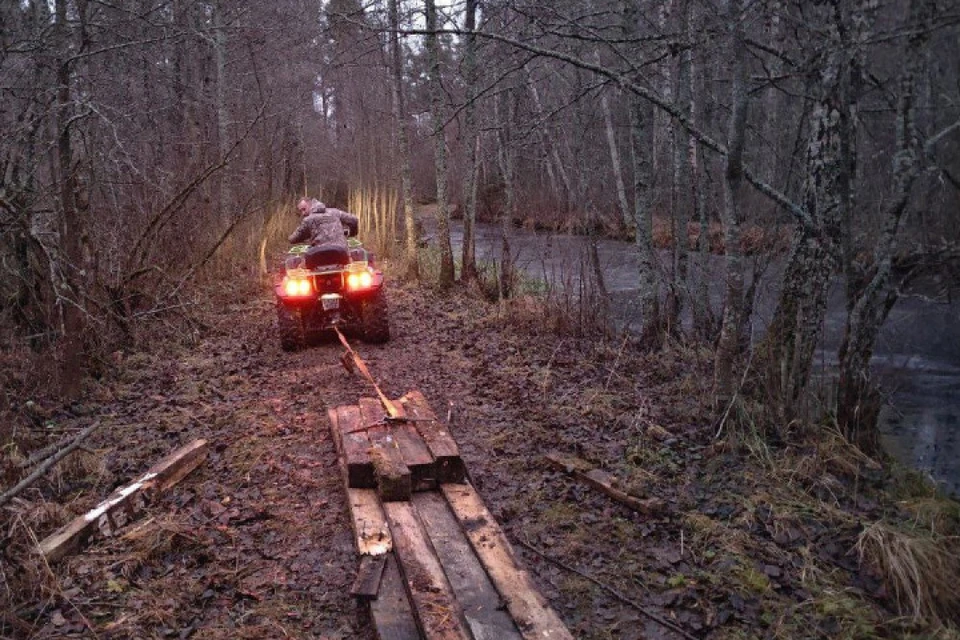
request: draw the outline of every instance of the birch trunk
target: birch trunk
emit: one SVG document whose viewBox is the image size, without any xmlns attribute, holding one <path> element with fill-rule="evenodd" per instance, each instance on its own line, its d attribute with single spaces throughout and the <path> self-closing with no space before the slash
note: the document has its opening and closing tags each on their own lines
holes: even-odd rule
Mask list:
<svg viewBox="0 0 960 640">
<path fill-rule="evenodd" d="M 715 375 L 718 399 L 723 403 L 733 394 L 735 383 L 733 371 L 740 352 L 740 331 L 744 308 L 743 288 L 744 284 L 742 257 L 740 253 L 740 227 L 744 184 L 743 175 L 743 153 L 745 141 L 748 105 L 745 51 L 742 25 L 744 6 L 743 0 L 731 0 L 729 7 L 729 21 L 731 28 L 729 55 L 732 62 L 731 102 L 732 110 L 728 126 L 728 153 L 726 157 L 724 188 L 723 227 L 726 262 L 725 284 L 726 295 L 715 365 Z"/>
<path fill-rule="evenodd" d="M 815 60 L 817 72 L 812 78 L 810 92 L 815 98 L 811 111 L 807 147 L 807 165 L 804 189 L 804 206 L 815 225 L 797 231 L 779 300 L 765 343 L 781 403 L 783 419 L 788 421 L 796 415 L 798 402 L 807 385 L 815 349 L 821 335 L 830 280 L 836 269 L 845 267 L 844 248 L 849 231 L 855 164 L 856 95 L 852 86 L 852 76 L 864 42 L 863 35 L 872 0 L 862 0 L 850 11 L 841 3 L 825 8 L 825 30 L 828 36 Z"/>
<path fill-rule="evenodd" d="M 708 288 L 709 278 L 707 272 L 710 247 L 709 238 L 709 224 L 706 199 L 705 177 L 702 172 L 699 146 L 695 138 L 687 132 L 687 148 L 693 205 L 692 210 L 699 227 L 699 231 L 695 251 L 692 255 L 693 263 L 691 290 L 691 299 L 694 333 L 707 343 L 713 341 L 716 322 L 711 307 Z M 689 50 L 683 53 L 688 57 L 689 73 L 689 113 L 692 121 L 696 123 L 699 119 L 697 113 L 697 77 L 699 72 L 691 51 Z M 691 14 L 687 22 L 686 35 L 688 42 L 692 42 L 695 35 L 696 14 Z"/>
<path fill-rule="evenodd" d="M 659 341 L 659 308 L 661 279 L 652 243 L 651 187 L 653 171 L 652 166 L 652 130 L 654 117 L 653 106 L 635 94 L 629 96 L 631 135 L 631 151 L 633 162 L 633 175 L 634 197 L 633 222 L 636 230 L 635 237 L 638 259 L 638 282 L 637 304 L 639 308 L 638 318 L 642 340 L 651 344 Z M 637 33 L 637 22 L 641 14 L 640 0 L 627 0 L 623 6 L 623 30 L 626 38 L 633 38 Z"/>
<path fill-rule="evenodd" d="M 557 145 L 552 142 L 552 137 L 544 133 L 542 128 L 538 127 L 537 131 L 541 139 L 541 143 L 548 155 L 546 162 L 551 175 L 558 175 L 562 183 L 561 201 L 564 211 L 569 211 L 574 192 L 571 180 L 562 160 Z M 527 69 L 528 87 L 534 103 L 536 117 L 538 121 L 543 121 L 543 108 L 539 92 Z"/>
<path fill-rule="evenodd" d="M 391 30 L 390 41 L 392 96 L 392 106 L 397 138 L 401 187 L 401 195 L 404 213 L 406 276 L 413 280 L 419 279 L 418 237 L 412 192 L 412 180 L 406 110 L 403 89 L 403 75 L 402 54 L 399 37 L 399 19 L 398 0 L 389 0 L 388 12 Z"/>
<path fill-rule="evenodd" d="M 614 127 L 612 113 L 607 92 L 601 91 L 601 105 L 604 117 L 605 129 L 607 141 L 616 188 L 620 223 L 625 229 L 631 227 L 632 217 L 628 202 L 621 160 Z M 597 57 L 599 64 L 599 55 Z"/>
<path fill-rule="evenodd" d="M 853 292 L 844 335 L 839 352 L 838 407 L 838 423 L 846 438 L 870 453 L 879 449 L 877 422 L 881 400 L 871 381 L 869 365 L 880 328 L 897 300 L 898 287 L 889 287 L 898 234 L 913 184 L 918 174 L 919 138 L 916 125 L 917 80 L 924 75 L 925 52 L 929 34 L 927 28 L 918 28 L 916 33 L 910 37 L 905 68 L 901 74 L 896 127 L 897 150 L 893 160 L 893 175 L 896 191 L 883 216 L 883 233 L 875 251 L 872 276 L 861 281 L 859 286 L 848 283 L 848 291 Z M 927 26 L 930 18 L 930 4 L 925 0 L 910 0 L 910 24 Z"/>
<path fill-rule="evenodd" d="M 440 254 L 440 264 L 439 283 L 442 288 L 453 286 L 455 279 L 455 271 L 450 234 L 450 220 L 447 187 L 448 172 L 447 159 L 447 150 L 444 125 L 443 90 L 441 76 L 439 43 L 437 35 L 437 12 L 435 0 L 425 0 L 427 34 L 425 40 L 428 57 L 428 73 L 431 92 L 431 114 L 433 125 L 437 197 L 437 215 L 438 242 Z"/>
</svg>

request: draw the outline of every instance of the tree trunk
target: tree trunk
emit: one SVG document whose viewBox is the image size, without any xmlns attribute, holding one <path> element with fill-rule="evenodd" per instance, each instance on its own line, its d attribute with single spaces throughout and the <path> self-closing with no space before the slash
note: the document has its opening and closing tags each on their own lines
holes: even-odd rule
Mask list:
<svg viewBox="0 0 960 640">
<path fill-rule="evenodd" d="M 213 31 L 212 42 L 214 53 L 216 79 L 215 96 L 216 102 L 217 136 L 219 156 L 222 161 L 226 157 L 230 148 L 228 126 L 230 117 L 227 103 L 226 94 L 228 83 L 226 64 L 227 35 L 223 9 L 218 1 L 213 7 Z M 222 224 L 228 224 L 231 218 L 230 209 L 232 205 L 228 172 L 220 171 L 216 177 L 217 199 L 217 208 Z"/>
<path fill-rule="evenodd" d="M 461 279 L 465 282 L 476 279 L 477 275 L 475 248 L 475 226 L 477 207 L 477 180 L 479 165 L 479 149 L 481 141 L 476 119 L 477 81 L 476 36 L 472 34 L 476 25 L 476 16 L 478 0 L 467 0 L 465 8 L 465 27 L 468 33 L 465 37 L 463 58 L 464 72 L 464 81 L 466 85 L 466 100 L 464 120 L 464 137 L 467 148 L 466 177 L 464 187 L 464 228 Z"/>
<path fill-rule="evenodd" d="M 629 96 L 634 196 L 633 219 L 638 259 L 638 286 L 637 297 L 639 332 L 641 339 L 649 344 L 659 343 L 660 338 L 659 325 L 661 276 L 654 251 L 652 235 L 651 186 L 653 177 L 652 160 L 652 130 L 654 122 L 652 105 L 635 94 Z M 629 0 L 624 3 L 622 19 L 625 39 L 635 37 L 638 32 L 637 22 L 641 14 L 640 0 Z"/>
<path fill-rule="evenodd" d="M 57 130 L 57 174 L 61 212 L 60 226 L 60 249 L 55 267 L 55 287 L 60 318 L 62 340 L 61 344 L 59 374 L 60 392 L 65 399 L 72 400 L 79 396 L 84 365 L 82 336 L 85 326 L 80 290 L 80 267 L 82 259 L 81 239 L 83 227 L 76 199 L 79 185 L 74 164 L 71 135 L 71 121 L 73 110 L 71 84 L 73 80 L 70 64 L 70 41 L 72 36 L 67 20 L 67 0 L 55 0 L 55 27 L 57 31 L 60 58 L 57 62 L 56 126 Z"/>
<path fill-rule="evenodd" d="M 881 400 L 871 381 L 869 364 L 880 328 L 897 300 L 899 288 L 889 286 L 894 255 L 897 247 L 897 237 L 913 184 L 918 174 L 919 139 L 916 123 L 917 82 L 924 75 L 925 51 L 929 35 L 928 28 L 918 28 L 909 39 L 906 64 L 900 78 L 900 92 L 897 111 L 897 149 L 893 163 L 893 175 L 896 188 L 895 196 L 884 213 L 884 230 L 875 253 L 872 277 L 862 280 L 862 285 L 848 284 L 848 292 L 852 293 L 844 336 L 839 352 L 838 406 L 837 413 L 839 425 L 846 438 L 870 453 L 879 448 L 877 425 Z M 928 26 L 931 8 L 925 0 L 910 0 L 910 24 Z"/>
<path fill-rule="evenodd" d="M 443 288 L 452 286 L 455 279 L 455 271 L 450 234 L 450 220 L 447 187 L 447 150 L 445 134 L 443 101 L 444 97 L 441 76 L 439 42 L 437 35 L 437 8 L 434 0 L 425 0 L 427 34 L 425 40 L 428 57 L 428 73 L 431 92 L 431 112 L 434 139 L 437 197 L 437 215 L 438 242 L 440 253 L 440 265 L 439 284 Z"/>
<path fill-rule="evenodd" d="M 626 229 L 632 224 L 632 216 L 628 202 L 626 189 L 623 176 L 623 172 L 619 149 L 614 128 L 612 113 L 606 91 L 601 91 L 601 105 L 604 117 L 605 129 L 613 175 L 615 181 L 620 224 Z M 599 53 L 597 57 L 599 63 Z"/>
<path fill-rule="evenodd" d="M 743 153 L 745 141 L 748 105 L 746 82 L 745 46 L 743 42 L 743 0 L 731 0 L 729 22 L 731 31 L 729 55 L 732 62 L 731 102 L 732 111 L 728 125 L 728 153 L 726 159 L 724 190 L 723 227 L 726 262 L 725 284 L 726 295 L 715 365 L 715 375 L 718 399 L 724 403 L 732 395 L 736 381 L 733 375 L 734 365 L 740 354 L 740 331 L 744 309 L 743 289 L 744 285 L 742 257 L 740 253 L 740 231 L 743 191 Z"/>
<path fill-rule="evenodd" d="M 504 182 L 505 202 L 500 219 L 501 241 L 501 265 L 498 283 L 498 294 L 500 299 L 504 300 L 512 295 L 514 276 L 509 238 L 511 225 L 516 213 L 516 204 L 512 132 L 513 122 L 513 102 L 512 89 L 505 89 L 495 101 L 495 118 L 499 125 L 498 131 L 499 143 L 498 159 Z"/>
<path fill-rule="evenodd" d="M 399 19 L 398 0 L 389 0 L 388 12 L 391 29 L 390 40 L 392 95 L 392 105 L 397 137 L 402 200 L 404 213 L 406 276 L 413 280 L 419 279 L 418 237 L 412 192 L 412 180 L 406 110 L 403 89 L 403 74 L 402 53 L 399 38 Z"/>
</svg>

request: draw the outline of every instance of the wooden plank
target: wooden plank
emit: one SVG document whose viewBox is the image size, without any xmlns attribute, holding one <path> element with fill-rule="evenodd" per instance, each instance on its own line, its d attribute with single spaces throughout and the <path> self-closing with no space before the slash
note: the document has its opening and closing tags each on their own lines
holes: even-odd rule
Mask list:
<svg viewBox="0 0 960 640">
<path fill-rule="evenodd" d="M 383 423 L 384 419 L 387 414 L 381 402 L 377 398 L 361 397 L 358 402 L 358 404 L 361 414 L 362 427 L 369 427 L 376 424 Z"/>
<path fill-rule="evenodd" d="M 360 428 L 362 424 L 360 410 L 358 406 L 342 406 L 337 408 L 337 425 L 342 443 L 343 455 L 346 467 L 348 488 L 375 488 L 376 484 L 372 462 L 369 453 L 371 444 L 367 432 Z"/>
<path fill-rule="evenodd" d="M 48 561 L 57 561 L 70 554 L 78 552 L 97 531 L 101 524 L 113 531 L 117 528 L 113 513 L 121 509 L 131 518 L 138 509 L 137 501 L 143 502 L 147 493 L 151 491 L 162 492 L 172 487 L 200 465 L 207 455 L 208 445 L 206 440 L 198 439 L 174 451 L 153 466 L 137 480 L 113 492 L 109 497 L 87 513 L 78 517 L 39 543 L 39 548 Z"/>
<path fill-rule="evenodd" d="M 571 475 L 581 481 L 595 488 L 616 501 L 642 514 L 649 515 L 660 513 L 665 509 L 665 502 L 658 498 L 650 498 L 642 499 L 631 495 L 619 489 L 615 486 L 618 482 L 617 478 L 608 472 L 593 467 L 589 462 L 573 456 L 565 456 L 556 452 L 545 455 L 545 460 L 554 467 Z"/>
<path fill-rule="evenodd" d="M 392 426 L 392 433 L 399 449 L 403 460 L 410 471 L 414 491 L 435 489 L 437 485 L 435 461 L 427 445 L 414 426 L 408 423 L 399 423 Z M 395 406 L 400 406 L 398 400 Z"/>
<path fill-rule="evenodd" d="M 370 428 L 369 435 L 371 443 L 370 456 L 373 464 L 378 494 L 383 502 L 409 500 L 412 489 L 411 472 L 404 462 L 400 451 L 389 427 L 378 426 Z"/>
<path fill-rule="evenodd" d="M 374 489 L 363 489 L 347 488 L 347 494 L 351 523 L 354 532 L 357 549 L 361 555 L 381 555 L 390 551 L 393 545 L 389 527 Z"/>
<path fill-rule="evenodd" d="M 415 617 L 406 592 L 395 555 L 392 551 L 384 556 L 386 560 L 381 580 L 378 597 L 370 603 L 370 611 L 377 637 L 381 640 L 421 640 L 422 636 L 419 631 Z"/>
<path fill-rule="evenodd" d="M 521 640 L 521 636 L 509 613 L 503 608 L 500 596 L 471 547 L 469 542 L 443 496 L 437 491 L 414 494 L 412 501 L 423 524 L 459 603 L 475 640 Z"/>
<path fill-rule="evenodd" d="M 420 629 L 427 640 L 470 640 L 471 636 L 460 606 L 444 573 L 443 568 L 432 547 L 426 532 L 410 502 L 390 502 L 383 505 L 390 528 L 404 581 Z"/>
<path fill-rule="evenodd" d="M 361 561 L 358 570 L 358 572 L 350 591 L 351 595 L 361 600 L 369 600 L 376 599 L 378 595 L 382 576 L 385 565 L 387 554 L 381 554 L 376 556 L 366 555 L 361 557 Z"/>
<path fill-rule="evenodd" d="M 342 458 L 343 452 L 342 436 L 340 431 L 338 415 L 338 407 L 328 409 L 327 413 L 331 426 L 331 435 L 334 442 L 337 455 Z"/>
<path fill-rule="evenodd" d="M 441 490 L 477 555 L 504 601 L 523 638 L 529 640 L 572 640 L 572 635 L 536 588 L 531 578 L 519 565 L 513 551 L 498 524 L 489 512 L 480 497 L 469 484 L 441 484 Z"/>
<path fill-rule="evenodd" d="M 406 416 L 411 419 L 413 424 L 422 437 L 436 461 L 437 482 L 464 482 L 466 475 L 465 468 L 459 452 L 458 446 L 445 426 L 439 422 L 422 394 L 418 391 L 414 390 L 403 396 L 399 402 Z"/>
</svg>

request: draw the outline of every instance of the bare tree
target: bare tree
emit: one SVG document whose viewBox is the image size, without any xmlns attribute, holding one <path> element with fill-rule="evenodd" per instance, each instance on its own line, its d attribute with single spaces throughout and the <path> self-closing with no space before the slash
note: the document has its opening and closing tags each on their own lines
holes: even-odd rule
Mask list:
<svg viewBox="0 0 960 640">
<path fill-rule="evenodd" d="M 426 20 L 426 47 L 428 58 L 428 72 L 431 91 L 431 114 L 433 130 L 436 175 L 438 244 L 440 252 L 440 270 L 439 279 L 441 287 L 449 287 L 455 282 L 455 272 L 450 235 L 450 216 L 447 192 L 448 185 L 447 166 L 447 147 L 444 114 L 444 99 L 440 63 L 440 53 L 437 32 L 437 9 L 434 0 L 425 0 Z"/>
</svg>

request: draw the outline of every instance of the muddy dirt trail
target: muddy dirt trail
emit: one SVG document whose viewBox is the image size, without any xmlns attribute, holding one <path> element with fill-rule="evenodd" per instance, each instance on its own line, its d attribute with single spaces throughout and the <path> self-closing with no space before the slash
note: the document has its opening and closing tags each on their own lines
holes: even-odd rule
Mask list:
<svg viewBox="0 0 960 640">
<path fill-rule="evenodd" d="M 346 371 L 339 359 L 343 349 L 333 336 L 297 353 L 281 352 L 274 332 L 272 300 L 262 297 L 246 303 L 229 305 L 204 319 L 192 345 L 117 357 L 118 378 L 97 387 L 97 397 L 58 417 L 65 428 L 97 418 L 104 423 L 89 445 L 107 454 L 100 481 L 69 507 L 74 514 L 92 505 L 114 485 L 128 481 L 169 451 L 197 437 L 211 441 L 207 463 L 147 512 L 149 517 L 114 540 L 101 539 L 57 569 L 59 590 L 19 618 L 36 618 L 42 623 L 19 632 L 39 638 L 90 634 L 92 628 L 111 637 L 373 637 L 348 592 L 357 565 L 326 409 L 374 394 L 365 380 Z M 463 322 L 479 310 L 471 299 L 445 298 L 395 287 L 390 293 L 393 340 L 383 346 L 355 345 L 388 396 L 396 397 L 413 388 L 421 389 L 441 416 L 452 406 L 457 421 L 475 413 L 473 395 L 478 385 L 477 371 L 459 354 L 478 347 L 475 322 Z M 471 471 L 484 477 L 483 453 L 464 428 L 459 438 Z"/>
<path fill-rule="evenodd" d="M 693 634 L 722 638 L 766 628 L 782 636 L 833 637 L 847 619 L 804 604 L 829 597 L 832 606 L 876 622 L 892 615 L 877 603 L 881 585 L 849 555 L 863 520 L 879 517 L 876 501 L 849 502 L 830 469 L 812 465 L 810 451 L 797 451 L 774 466 L 790 476 L 783 482 L 744 463 L 746 458 L 715 439 L 714 417 L 704 401 L 709 395 L 709 352 L 672 350 L 646 355 L 623 337 L 583 337 L 576 332 L 577 317 L 523 298 L 501 307 L 458 292 L 449 295 L 389 283 L 392 338 L 386 345 L 355 344 L 388 397 L 419 388 L 439 416 L 453 415 L 452 428 L 472 480 L 547 598 L 577 638 L 679 638 L 640 611 L 665 617 Z M 158 341 L 146 352 L 115 356 L 115 372 L 92 387 L 85 401 L 49 416 L 65 432 L 99 418 L 104 424 L 88 443 L 96 463 L 84 474 L 65 474 L 56 505 L 49 484 L 27 494 L 11 521 L 7 562 L 30 557 L 30 535 L 45 536 L 180 445 L 200 437 L 210 440 L 210 455 L 203 465 L 115 538 L 99 538 L 83 552 L 51 568 L 20 562 L 21 581 L 4 569 L 5 596 L 16 602 L 0 627 L 15 638 L 373 638 L 373 632 L 348 593 L 357 564 L 326 410 L 374 394 L 366 381 L 349 373 L 340 362 L 343 347 L 332 337 L 295 354 L 279 350 L 270 293 L 257 290 L 242 303 L 214 305 L 175 346 Z M 656 516 L 636 513 L 545 464 L 543 455 L 551 450 L 577 455 L 617 475 L 625 492 L 663 499 L 667 509 Z M 833 509 L 815 517 L 796 504 L 827 497 L 855 514 Z M 810 582 L 809 575 L 831 576 L 830 581 Z M 12 594 L 19 584 L 34 595 Z"/>
</svg>

